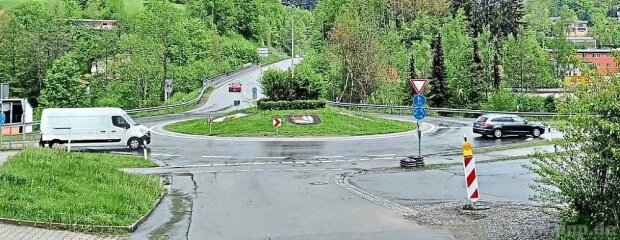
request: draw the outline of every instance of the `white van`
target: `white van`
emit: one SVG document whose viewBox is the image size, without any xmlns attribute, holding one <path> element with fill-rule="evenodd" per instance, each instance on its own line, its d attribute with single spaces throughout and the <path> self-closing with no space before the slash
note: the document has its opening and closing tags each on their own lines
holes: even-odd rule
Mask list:
<svg viewBox="0 0 620 240">
<path fill-rule="evenodd" d="M 133 150 L 140 148 L 145 141 L 148 145 L 151 139 L 149 129 L 135 122 L 124 110 L 117 108 L 51 108 L 43 110 L 41 118 L 41 134 L 40 145 L 44 147 L 46 143 L 51 147 L 57 144 L 63 144 L 71 141 L 71 145 L 106 146 L 127 146 Z"/>
</svg>

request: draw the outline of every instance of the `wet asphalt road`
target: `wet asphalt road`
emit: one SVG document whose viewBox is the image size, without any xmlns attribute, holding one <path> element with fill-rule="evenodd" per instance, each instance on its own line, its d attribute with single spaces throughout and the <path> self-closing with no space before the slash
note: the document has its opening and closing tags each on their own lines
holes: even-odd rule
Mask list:
<svg viewBox="0 0 620 240">
<path fill-rule="evenodd" d="M 445 230 L 424 228 L 396 213 L 352 194 L 333 183 L 336 175 L 350 170 L 397 166 L 397 157 L 416 154 L 418 147 L 417 137 L 412 135 L 378 138 L 371 137 L 341 141 L 237 141 L 197 138 L 186 138 L 167 135 L 153 134 L 150 156 L 171 166 L 183 167 L 173 173 L 170 192 L 153 214 L 133 235 L 131 239 L 452 239 L 451 234 Z M 472 136 L 471 131 L 471 119 L 427 118 L 422 142 L 423 154 L 435 154 L 460 149 L 463 135 L 467 134 L 475 147 L 493 146 L 525 141 L 525 137 L 510 137 L 496 140 Z M 242 98 L 242 107 L 250 105 L 248 98 L 238 93 L 229 93 L 225 85 L 215 90 L 209 101 L 200 108 L 190 113 L 161 117 L 143 118 L 138 121 L 149 127 L 156 127 L 166 123 L 186 119 L 206 116 L 217 112 L 234 110 L 233 101 Z M 397 194 L 405 192 L 414 198 L 428 190 L 428 186 L 421 186 L 421 191 L 412 191 L 408 189 L 388 188 L 378 178 L 370 187 Z M 258 86 L 261 70 L 250 73 L 236 80 L 246 86 Z M 447 172 L 443 174 L 428 173 L 438 179 L 450 179 L 455 173 Z M 291 61 L 284 61 L 275 65 L 285 69 Z M 461 193 L 462 189 L 445 188 L 447 192 Z M 391 116 L 391 118 L 409 119 L 411 115 Z M 449 193 L 444 198 L 449 199 L 457 196 Z M 461 186 L 456 179 L 450 186 Z M 556 137 L 552 134 L 545 137 Z"/>
</svg>

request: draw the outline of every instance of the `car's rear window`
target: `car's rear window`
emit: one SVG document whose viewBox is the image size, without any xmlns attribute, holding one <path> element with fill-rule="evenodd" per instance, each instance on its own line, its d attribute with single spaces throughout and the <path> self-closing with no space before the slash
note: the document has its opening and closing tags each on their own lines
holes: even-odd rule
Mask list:
<svg viewBox="0 0 620 240">
<path fill-rule="evenodd" d="M 485 122 L 488 118 L 484 116 L 481 116 L 477 118 L 476 121 L 477 122 Z"/>
</svg>

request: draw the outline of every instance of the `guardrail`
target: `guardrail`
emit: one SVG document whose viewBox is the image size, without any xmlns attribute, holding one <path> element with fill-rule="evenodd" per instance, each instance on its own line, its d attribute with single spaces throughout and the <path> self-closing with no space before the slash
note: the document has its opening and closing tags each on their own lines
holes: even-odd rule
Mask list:
<svg viewBox="0 0 620 240">
<path fill-rule="evenodd" d="M 142 108 L 126 110 L 127 113 L 138 113 L 156 111 L 173 109 L 197 104 L 203 96 L 205 91 L 210 87 L 214 87 L 224 83 L 234 78 L 242 75 L 252 71 L 256 69 L 261 66 L 251 64 L 246 64 L 242 68 L 235 71 L 222 74 L 209 78 L 202 79 L 203 87 L 199 95 L 194 99 L 187 101 L 175 104 L 159 106 Z"/>
<path fill-rule="evenodd" d="M 426 109 L 430 111 L 441 113 L 453 113 L 476 114 L 510 114 L 527 117 L 544 117 L 567 116 L 571 116 L 568 114 L 562 114 L 550 112 L 510 112 L 498 111 L 476 110 L 464 109 L 442 108 L 431 108 L 427 107 Z M 340 107 L 364 109 L 377 109 L 394 110 L 403 111 L 407 110 L 411 110 L 414 108 L 411 106 L 397 105 L 381 105 L 365 104 L 345 103 L 328 101 L 327 103 L 330 105 Z"/>
</svg>

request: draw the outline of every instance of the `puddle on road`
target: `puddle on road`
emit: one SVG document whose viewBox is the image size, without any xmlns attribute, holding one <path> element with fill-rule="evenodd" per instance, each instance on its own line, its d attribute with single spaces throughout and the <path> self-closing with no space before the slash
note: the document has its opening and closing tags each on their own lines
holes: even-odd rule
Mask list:
<svg viewBox="0 0 620 240">
<path fill-rule="evenodd" d="M 180 234 L 176 233 L 175 229 L 180 229 L 176 225 L 182 221 L 187 218 L 190 213 L 191 209 L 191 197 L 183 193 L 177 189 L 173 189 L 168 195 L 171 201 L 170 213 L 172 216 L 168 221 L 160 226 L 149 234 L 149 239 L 183 239 L 186 234 Z"/>
</svg>

